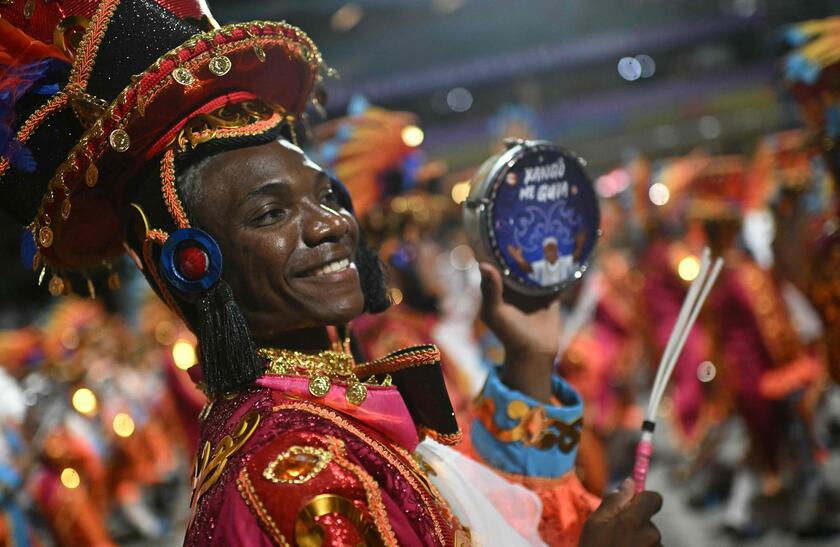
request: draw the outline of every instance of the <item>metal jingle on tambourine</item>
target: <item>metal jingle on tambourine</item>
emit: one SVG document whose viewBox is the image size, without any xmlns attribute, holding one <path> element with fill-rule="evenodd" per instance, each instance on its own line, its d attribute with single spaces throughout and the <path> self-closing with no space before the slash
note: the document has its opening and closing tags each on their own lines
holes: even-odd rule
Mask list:
<svg viewBox="0 0 840 547">
<path fill-rule="evenodd" d="M 553 295 L 581 277 L 586 270 L 599 233 L 600 213 L 594 187 L 585 170 L 585 162 L 575 154 L 548 141 L 507 140 L 507 150 L 488 159 L 477 171 L 470 184 L 470 192 L 463 209 L 465 227 L 478 258 L 494 263 L 504 276 L 506 286 L 517 293 L 536 297 Z"/>
</svg>

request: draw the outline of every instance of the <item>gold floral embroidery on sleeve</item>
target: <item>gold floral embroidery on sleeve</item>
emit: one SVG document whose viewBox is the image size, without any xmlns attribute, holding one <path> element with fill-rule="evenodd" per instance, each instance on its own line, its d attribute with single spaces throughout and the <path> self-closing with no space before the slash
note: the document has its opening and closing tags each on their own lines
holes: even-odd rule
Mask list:
<svg viewBox="0 0 840 547">
<path fill-rule="evenodd" d="M 221 439 L 213 450 L 209 441 L 205 442 L 201 454 L 196 463 L 193 484 L 193 492 L 191 500 L 191 507 L 194 512 L 199 499 L 205 493 L 218 481 L 230 457 L 241 448 L 256 430 L 260 420 L 260 415 L 254 410 L 245 415 L 239 423 L 233 435 L 227 435 Z"/>
</svg>

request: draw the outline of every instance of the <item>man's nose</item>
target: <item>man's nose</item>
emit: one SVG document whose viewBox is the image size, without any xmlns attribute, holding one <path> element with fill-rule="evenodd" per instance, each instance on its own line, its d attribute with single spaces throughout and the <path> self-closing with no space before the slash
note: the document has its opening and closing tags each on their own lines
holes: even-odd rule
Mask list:
<svg viewBox="0 0 840 547">
<path fill-rule="evenodd" d="M 337 207 L 335 208 L 323 204 L 315 203 L 310 203 L 305 206 L 306 208 L 303 234 L 304 242 L 308 247 L 313 247 L 324 242 L 336 242 L 349 232 L 350 226 L 348 220 L 340 211 Z"/>
</svg>

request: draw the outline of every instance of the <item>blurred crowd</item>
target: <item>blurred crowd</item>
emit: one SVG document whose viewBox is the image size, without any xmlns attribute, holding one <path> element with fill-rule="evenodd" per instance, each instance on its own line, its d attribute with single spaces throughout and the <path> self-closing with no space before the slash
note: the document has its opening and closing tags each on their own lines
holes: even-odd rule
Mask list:
<svg viewBox="0 0 840 547">
<path fill-rule="evenodd" d="M 61 299 L 40 321 L 21 330 L 0 334 L 0 370 L 2 435 L 0 439 L 0 492 L 3 517 L 0 521 L 0 545 L 80 545 L 101 546 L 164 536 L 173 524 L 173 518 L 185 514 L 183 497 L 198 434 L 197 415 L 205 400 L 184 371 L 195 363 L 194 338 L 155 296 L 150 292 L 133 329 L 122 315 L 107 312 L 100 301 L 70 296 Z"/>
<path fill-rule="evenodd" d="M 693 510 L 724 505 L 722 527 L 736 537 L 756 537 L 773 528 L 804 536 L 830 536 L 840 531 L 840 499 L 827 480 L 824 464 L 840 447 L 840 240 L 837 185 L 840 163 L 835 141 L 840 135 L 836 108 L 838 60 L 793 55 L 788 78 L 805 114 L 806 126 L 763 137 L 751 154 L 713 155 L 698 149 L 685 156 L 653 160 L 635 155 L 593 181 L 601 200 L 601 235 L 592 265 L 582 280 L 562 295 L 564 321 L 556 367 L 583 395 L 586 410 L 577 471 L 588 491 L 601 496 L 630 474 L 644 406 L 655 369 L 706 245 L 727 263 L 687 343 L 659 412 L 680 459 L 669 463 L 673 482 L 689 493 Z M 98 300 L 62 295 L 37 323 L 0 335 L 0 426 L 0 544 L 110 545 L 136 538 L 155 538 L 184 523 L 186 485 L 195 452 L 199 413 L 206 399 L 187 373 L 196 361 L 194 338 L 151 292 L 134 318 L 107 311 Z M 386 111 L 356 97 L 346 117 L 315 126 L 310 155 L 348 186 L 368 240 L 379 249 L 389 271 L 393 306 L 383 314 L 360 318 L 352 327 L 358 352 L 371 358 L 414 344 L 438 344 L 455 409 L 466 417 L 490 366 L 502 361 L 501 347 L 479 319 L 481 296 L 477 261 L 462 227 L 460 207 L 469 194 L 471 170 L 456 173 L 422 155 L 423 133 L 412 113 Z M 497 137 L 539 138 L 528 114 L 513 108 L 497 120 Z M 833 20 L 830 27 L 800 27 L 791 38 L 794 46 L 840 29 Z"/>
</svg>

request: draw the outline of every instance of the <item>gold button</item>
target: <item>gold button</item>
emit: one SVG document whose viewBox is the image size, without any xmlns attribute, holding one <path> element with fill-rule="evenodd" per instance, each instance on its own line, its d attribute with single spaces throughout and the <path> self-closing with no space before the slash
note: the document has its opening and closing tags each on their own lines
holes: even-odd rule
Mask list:
<svg viewBox="0 0 840 547">
<path fill-rule="evenodd" d="M 65 198 L 62 203 L 60 213 L 63 220 L 67 220 L 70 215 L 72 206 L 69 198 Z"/>
<path fill-rule="evenodd" d="M 112 148 L 113 149 L 118 152 L 124 152 L 128 150 L 130 146 L 130 139 L 128 133 L 124 130 L 119 128 L 112 131 L 109 136 L 109 143 Z"/>
<path fill-rule="evenodd" d="M 210 61 L 208 67 L 212 74 L 220 77 L 226 75 L 230 70 L 232 66 L 231 60 L 226 55 L 215 55 Z"/>
<path fill-rule="evenodd" d="M 31 19 L 34 13 L 35 7 L 35 0 L 27 0 L 24 5 L 23 14 L 26 19 Z"/>
</svg>

